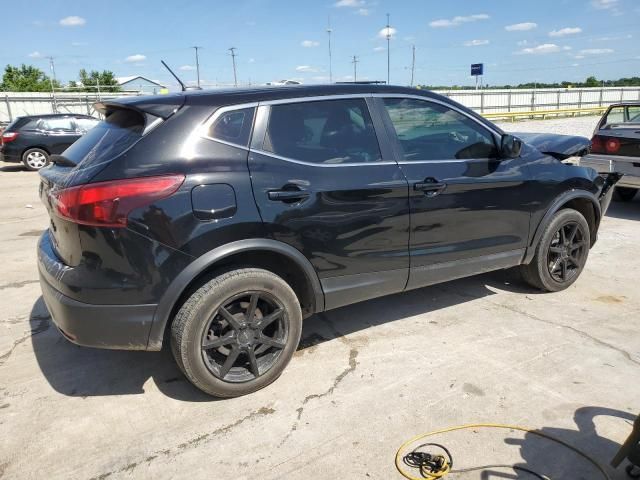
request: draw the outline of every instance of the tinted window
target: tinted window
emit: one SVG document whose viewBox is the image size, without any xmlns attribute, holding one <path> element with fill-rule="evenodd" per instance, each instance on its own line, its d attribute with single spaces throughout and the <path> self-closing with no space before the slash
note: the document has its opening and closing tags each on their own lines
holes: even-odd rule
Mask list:
<svg viewBox="0 0 640 480">
<path fill-rule="evenodd" d="M 39 125 L 40 128 L 47 131 L 58 132 L 70 132 L 74 130 L 71 118 L 64 118 L 49 118 L 41 119 Z"/>
<path fill-rule="evenodd" d="M 213 138 L 232 143 L 247 146 L 249 141 L 254 112 L 254 108 L 246 108 L 227 112 L 222 114 L 211 126 L 207 135 Z"/>
<path fill-rule="evenodd" d="M 439 104 L 413 99 L 392 98 L 383 100 L 403 150 L 404 160 L 409 161 L 461 159 L 484 158 L 493 158 L 498 157 L 494 139 L 492 134 L 474 121 L 459 112 Z"/>
<path fill-rule="evenodd" d="M 98 124 L 65 150 L 64 156 L 82 168 L 92 166 L 109 161 L 124 152 L 142 137 L 145 121 L 142 115 L 130 110 L 116 110 L 108 115 L 106 119 Z"/>
<path fill-rule="evenodd" d="M 264 148 L 266 150 L 285 157 L 313 163 L 322 163 L 329 164 L 374 162 L 382 160 L 376 136 L 366 103 L 363 99 L 346 99 L 342 100 L 319 101 L 276 105 L 272 106 Z"/>
</svg>

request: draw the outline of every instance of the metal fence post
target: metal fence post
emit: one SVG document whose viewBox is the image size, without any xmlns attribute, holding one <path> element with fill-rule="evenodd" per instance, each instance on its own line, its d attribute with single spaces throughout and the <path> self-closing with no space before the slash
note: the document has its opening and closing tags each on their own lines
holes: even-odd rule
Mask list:
<svg viewBox="0 0 640 480">
<path fill-rule="evenodd" d="M 481 105 L 480 112 L 483 113 L 484 113 L 484 91 L 482 91 L 480 92 L 481 100 Z"/>
<path fill-rule="evenodd" d="M 510 112 L 511 112 L 511 101 L 512 103 L 511 94 L 512 94 L 511 90 L 509 90 L 508 95 L 508 100 L 507 111 Z"/>
<path fill-rule="evenodd" d="M 578 99 L 578 109 L 581 109 L 582 107 L 582 96 L 583 90 L 581 89 L 579 90 Z"/>
<path fill-rule="evenodd" d="M 536 94 L 535 90 L 536 89 L 532 90 L 531 99 L 531 111 L 535 111 L 535 94 Z"/>
<path fill-rule="evenodd" d="M 13 118 L 9 98 L 7 94 L 5 94 L 5 100 L 7 108 L 8 118 L 9 116 L 9 121 L 12 122 L 13 120 Z"/>
<path fill-rule="evenodd" d="M 624 101 L 623 100 L 624 94 L 624 90 L 622 87 L 620 90 L 620 102 Z"/>
<path fill-rule="evenodd" d="M 560 109 L 561 93 L 561 92 L 559 89 L 557 92 L 557 109 Z"/>
<path fill-rule="evenodd" d="M 89 103 L 89 98 L 87 94 L 85 97 L 85 101 L 86 105 L 87 115 L 91 115 L 91 113 Z"/>
<path fill-rule="evenodd" d="M 602 107 L 603 99 L 603 95 L 604 89 L 602 86 L 600 90 L 599 101 L 599 106 Z"/>
</svg>

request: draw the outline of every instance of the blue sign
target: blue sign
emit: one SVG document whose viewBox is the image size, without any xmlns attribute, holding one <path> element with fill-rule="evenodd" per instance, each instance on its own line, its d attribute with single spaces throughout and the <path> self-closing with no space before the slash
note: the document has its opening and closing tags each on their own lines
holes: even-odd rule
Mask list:
<svg viewBox="0 0 640 480">
<path fill-rule="evenodd" d="M 481 63 L 477 64 L 472 64 L 471 67 L 471 75 L 474 76 L 482 76 L 483 74 L 483 64 Z"/>
</svg>

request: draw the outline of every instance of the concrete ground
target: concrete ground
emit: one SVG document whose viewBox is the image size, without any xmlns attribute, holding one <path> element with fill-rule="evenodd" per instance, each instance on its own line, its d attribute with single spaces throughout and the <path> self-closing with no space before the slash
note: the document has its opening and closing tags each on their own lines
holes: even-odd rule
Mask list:
<svg viewBox="0 0 640 480">
<path fill-rule="evenodd" d="M 394 464 L 395 450 L 406 440 L 422 432 L 468 423 L 491 422 L 525 425 L 560 438 L 583 450 L 604 466 L 630 431 L 633 418 L 640 410 L 640 303 L 639 276 L 640 201 L 612 204 L 581 279 L 565 292 L 542 295 L 523 284 L 513 272 L 497 272 L 371 301 L 314 316 L 305 322 L 301 347 L 283 376 L 268 388 L 247 397 L 218 401 L 201 394 L 182 377 L 167 351 L 156 353 L 105 351 L 77 347 L 64 340 L 53 326 L 40 296 L 35 260 L 36 240 L 49 221 L 37 195 L 38 175 L 4 163 L 0 168 L 0 190 L 4 195 L 0 216 L 0 292 L 0 478 L 239 478 L 398 479 Z M 514 463 L 557 479 L 601 479 L 585 460 L 530 433 L 475 428 L 431 437 L 452 450 L 456 469 Z M 488 467 L 449 478 L 535 478 L 503 467 Z M 606 468 L 611 478 L 625 478 L 625 473 Z M 533 122 L 539 132 L 547 123 Z"/>
</svg>

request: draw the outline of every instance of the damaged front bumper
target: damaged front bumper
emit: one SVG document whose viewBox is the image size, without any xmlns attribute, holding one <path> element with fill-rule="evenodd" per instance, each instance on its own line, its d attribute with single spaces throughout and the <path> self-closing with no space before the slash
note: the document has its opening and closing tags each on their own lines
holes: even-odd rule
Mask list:
<svg viewBox="0 0 640 480">
<path fill-rule="evenodd" d="M 623 173 L 613 172 L 600 172 L 594 181 L 600 190 L 598 197 L 601 209 L 601 216 L 604 216 L 608 208 L 612 198 L 613 192 L 613 188 L 620 180 L 623 176 Z"/>
</svg>

